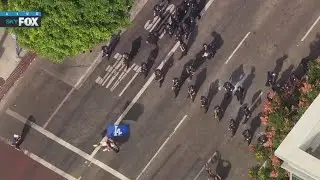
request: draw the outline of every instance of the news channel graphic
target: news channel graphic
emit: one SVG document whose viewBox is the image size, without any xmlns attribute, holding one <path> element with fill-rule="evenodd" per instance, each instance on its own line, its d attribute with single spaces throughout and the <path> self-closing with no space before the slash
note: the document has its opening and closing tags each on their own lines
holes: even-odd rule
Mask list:
<svg viewBox="0 0 320 180">
<path fill-rule="evenodd" d="M 29 11 L 0 11 L 0 27 L 29 27 L 33 28 L 34 27 L 41 27 L 41 20 L 42 14 L 41 12 Z"/>
</svg>

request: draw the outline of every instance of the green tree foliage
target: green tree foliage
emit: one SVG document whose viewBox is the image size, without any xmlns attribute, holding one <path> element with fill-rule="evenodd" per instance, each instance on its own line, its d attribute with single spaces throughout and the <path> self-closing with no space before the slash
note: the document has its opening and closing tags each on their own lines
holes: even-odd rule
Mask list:
<svg viewBox="0 0 320 180">
<path fill-rule="evenodd" d="M 61 63 L 65 57 L 71 56 L 75 56 L 91 48 L 96 44 L 107 41 L 113 34 L 118 32 L 130 23 L 129 12 L 134 0 L 8 0 L 7 9 L 14 11 L 39 11 L 43 13 L 41 21 L 42 28 L 13 28 L 12 32 L 18 37 L 18 41 L 20 45 L 34 51 L 39 55 L 48 58 L 57 63 Z"/>
</svg>

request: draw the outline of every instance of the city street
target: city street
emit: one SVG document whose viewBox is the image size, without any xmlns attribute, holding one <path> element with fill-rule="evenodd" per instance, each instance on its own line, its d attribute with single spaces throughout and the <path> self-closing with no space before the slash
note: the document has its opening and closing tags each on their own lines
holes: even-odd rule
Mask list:
<svg viewBox="0 0 320 180">
<path fill-rule="evenodd" d="M 123 33 L 110 59 L 104 59 L 89 77 L 80 89 L 75 89 L 43 70 L 40 63 L 36 61 L 30 66 L 1 113 L 0 136 L 3 142 L 9 141 L 14 133 L 21 133 L 23 137 L 20 154 L 11 156 L 21 157 L 21 162 L 11 165 L 19 169 L 24 168 L 24 163 L 31 164 L 22 153 L 27 151 L 39 157 L 41 164 L 52 164 L 48 168 L 58 174 L 53 174 L 44 167 L 40 167 L 48 180 L 52 177 L 71 179 L 107 179 L 186 180 L 207 179 L 208 176 L 203 166 L 216 150 L 222 155 L 220 161 L 212 166 L 223 179 L 238 180 L 248 180 L 248 168 L 257 163 L 242 136 L 242 132 L 248 128 L 254 133 L 253 144 L 263 128 L 260 124 L 259 113 L 264 99 L 270 88 L 265 86 L 267 71 L 274 71 L 277 75 L 279 83 L 284 82 L 299 65 L 302 58 L 307 57 L 314 60 L 320 53 L 319 27 L 320 2 L 316 0 L 305 1 L 297 0 L 271 0 L 261 1 L 248 0 L 206 1 L 201 0 L 200 5 L 203 9 L 203 14 L 187 43 L 188 54 L 183 56 L 177 43 L 166 35 L 159 40 L 158 47 L 146 43 L 147 35 L 154 25 L 149 25 L 153 18 L 152 8 L 157 2 L 149 1 L 138 15 L 129 29 Z M 130 124 L 131 130 L 130 137 L 120 142 L 120 153 L 104 152 L 92 146 L 102 140 L 105 127 L 110 123 L 119 123 Z M 241 106 L 235 96 L 231 99 L 224 99 L 225 91 L 222 87 L 225 81 L 230 81 L 233 85 L 245 87 L 244 103 L 252 110 L 251 118 L 244 124 L 240 123 L 235 136 L 231 137 L 228 127 L 231 118 L 243 121 L 242 114 L 239 110 Z M 180 77 L 185 66 L 192 59 L 197 59 L 200 65 L 192 79 L 185 80 L 176 98 L 171 88 L 173 77 Z M 218 44 L 213 58 L 202 60 L 197 55 L 201 50 L 204 43 L 209 43 L 214 40 Z M 160 66 L 165 73 L 165 79 L 161 89 L 155 81 L 153 71 Z M 133 57 L 132 63 L 127 70 L 121 62 L 122 53 L 130 53 Z M 148 62 L 151 70 L 146 78 L 139 74 L 139 67 L 142 62 Z M 189 85 L 195 85 L 198 93 L 194 102 L 187 98 Z M 213 110 L 216 105 L 220 105 L 223 110 L 223 117 L 219 123 L 215 118 Z M 200 96 L 207 96 L 210 105 L 206 114 L 200 106 Z M 11 147 L 0 143 L 0 147 L 6 154 Z M 25 174 L 33 173 L 34 169 L 24 170 Z M 170 2 L 175 6 L 181 2 L 174 0 Z"/>
</svg>

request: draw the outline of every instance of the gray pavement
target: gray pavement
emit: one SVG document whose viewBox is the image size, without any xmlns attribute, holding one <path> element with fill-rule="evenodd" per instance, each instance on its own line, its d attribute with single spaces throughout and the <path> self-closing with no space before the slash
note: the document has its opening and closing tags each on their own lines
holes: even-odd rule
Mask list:
<svg viewBox="0 0 320 180">
<path fill-rule="evenodd" d="M 159 89 L 156 83 L 152 83 L 122 121 L 131 125 L 131 134 L 128 140 L 121 144 L 121 151 L 117 154 L 100 151 L 93 157 L 133 180 L 140 175 L 139 179 L 193 179 L 199 174 L 198 180 L 206 177 L 205 171 L 198 174 L 207 160 L 215 151 L 220 151 L 222 161 L 213 167 L 225 179 L 247 179 L 248 167 L 256 163 L 243 140 L 241 133 L 246 127 L 255 131 L 255 137 L 261 130 L 258 114 L 261 103 L 269 89 L 264 86 L 267 71 L 275 69 L 279 72 L 279 78 L 284 79 L 296 67 L 302 58 L 310 54 L 310 43 L 314 40 L 320 26 L 318 23 L 304 41 L 300 41 L 317 18 L 320 12 L 317 8 L 320 4 L 316 1 L 303 2 L 296 0 L 267 1 L 263 2 L 239 1 L 214 1 L 199 22 L 195 39 L 187 55 L 180 60 L 181 51 L 178 49 L 171 59 L 173 66 L 168 70 L 163 87 Z M 7 107 L 26 118 L 32 115 L 37 125 L 42 126 L 46 124 L 45 129 L 89 155 L 94 151 L 92 144 L 101 140 L 101 133 L 106 125 L 116 120 L 142 87 L 148 80 L 138 74 L 126 91 L 119 96 L 130 80 L 136 73 L 133 69 L 126 73 L 120 65 L 116 68 L 117 59 L 112 58 L 101 62 L 80 89 L 70 94 L 60 110 L 50 119 L 52 114 L 71 89 L 71 87 L 45 73 L 36 63 L 29 69 L 17 90 L 19 96 L 14 97 Z M 99 166 L 87 162 L 81 155 L 73 153 L 61 143 L 49 140 L 42 134 L 31 129 L 22 146 L 75 177 L 85 179 L 110 179 L 115 178 Z M 131 51 L 133 41 L 141 45 L 133 61 L 135 68 L 147 59 L 154 48 L 144 43 L 148 32 L 143 27 L 146 21 L 152 17 L 151 9 L 155 2 L 148 2 L 134 21 L 134 26 L 123 34 L 113 55 Z M 203 63 L 192 80 L 185 82 L 177 98 L 175 98 L 171 89 L 171 78 L 180 76 L 185 63 L 196 55 L 201 49 L 202 44 L 212 41 L 212 31 L 216 31 L 221 36 L 223 43 L 213 58 Z M 222 102 L 224 92 L 218 88 L 231 77 L 234 83 L 245 85 L 247 92 L 244 101 L 255 109 L 249 122 L 244 125 L 240 124 L 235 137 L 231 138 L 227 129 L 230 118 L 236 118 L 240 106 L 234 97 L 231 102 Z M 4 112 L 1 116 L 0 136 L 8 139 L 15 132 L 24 127 Z M 153 67 L 157 67 L 174 45 L 173 41 L 165 37 L 159 41 L 159 49 Z M 208 95 L 212 97 L 210 110 L 205 114 L 198 104 L 200 95 Z M 213 117 L 213 107 L 221 103 L 226 107 L 223 119 L 218 124 Z M 187 97 L 187 86 L 194 83 L 200 87 L 194 104 Z M 249 31 L 250 33 L 230 59 L 229 57 Z M 109 77 L 106 71 L 108 67 L 114 72 Z M 97 81 L 99 75 L 106 82 Z M 311 55 L 317 54 L 312 46 Z M 175 129 L 186 114 L 185 120 Z M 113 85 L 117 80 L 121 82 L 117 86 Z M 126 75 L 123 79 L 119 78 L 122 73 Z"/>
</svg>

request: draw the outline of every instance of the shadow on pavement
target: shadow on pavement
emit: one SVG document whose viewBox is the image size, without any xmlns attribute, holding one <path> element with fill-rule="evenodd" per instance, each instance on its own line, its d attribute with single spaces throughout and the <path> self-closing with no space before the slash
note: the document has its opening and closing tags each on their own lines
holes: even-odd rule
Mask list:
<svg viewBox="0 0 320 180">
<path fill-rule="evenodd" d="M 282 74 L 281 75 L 281 76 L 277 82 L 277 83 L 281 85 L 283 84 L 288 80 L 294 69 L 294 65 L 290 65 L 286 70 L 284 70 Z"/>
<path fill-rule="evenodd" d="M 197 75 L 194 86 L 196 91 L 200 91 L 199 90 L 204 82 L 206 78 L 207 69 L 205 68 L 203 69 L 202 70 L 202 71 Z"/>
<path fill-rule="evenodd" d="M 112 35 L 109 46 L 110 47 L 110 55 L 111 53 L 112 54 L 114 51 L 116 47 L 120 41 L 120 34 L 117 34 L 113 36 Z M 112 56 L 111 55 L 109 56 L 108 59 Z"/>
<path fill-rule="evenodd" d="M 240 123 L 241 122 L 244 115 L 243 107 L 244 107 L 248 104 L 243 104 L 239 109 L 237 115 L 235 119 L 236 124 L 235 125 L 235 135 L 239 127 Z"/>
<path fill-rule="evenodd" d="M 209 89 L 207 97 L 208 99 L 208 105 L 210 108 L 210 105 L 215 95 L 218 93 L 219 89 L 219 81 L 217 78 L 217 80 L 211 83 Z"/>
<path fill-rule="evenodd" d="M 221 159 L 218 163 L 217 168 L 216 166 L 216 171 L 217 173 L 221 178 L 223 180 L 227 178 L 230 172 L 231 168 L 232 167 L 230 162 L 226 160 Z"/>
<path fill-rule="evenodd" d="M 284 55 L 278 59 L 276 61 L 276 65 L 274 69 L 273 70 L 273 71 L 276 75 L 275 79 L 277 80 L 280 72 L 281 72 L 281 70 L 283 66 L 284 62 L 288 57 L 288 55 L 286 54 Z"/>
<path fill-rule="evenodd" d="M 258 107 L 259 107 L 259 106 L 262 102 L 261 96 L 259 96 L 262 92 L 262 90 L 259 90 L 255 93 L 254 94 L 252 98 L 251 104 L 252 102 L 252 104 L 250 108 L 251 113 L 255 111 L 254 110 Z"/>
<path fill-rule="evenodd" d="M 214 52 L 215 52 L 222 47 L 222 46 L 224 42 L 221 35 L 217 32 L 215 31 L 213 31 L 212 34 L 213 38 L 214 38 L 212 42 L 213 44 L 214 42 L 214 50 L 213 48 Z"/>
<path fill-rule="evenodd" d="M 174 62 L 174 58 L 172 54 L 166 63 L 165 63 L 162 69 L 162 72 L 164 76 L 165 77 L 171 68 L 172 66 L 173 68 Z"/>
<path fill-rule="evenodd" d="M 253 80 L 255 77 L 255 67 L 253 66 L 251 67 L 251 71 L 250 73 L 243 82 L 242 85 L 242 86 L 244 89 L 244 91 L 242 99 L 245 99 L 248 89 L 249 89 L 253 82 Z"/>
<path fill-rule="evenodd" d="M 320 55 L 320 33 L 317 33 L 316 35 L 316 39 L 312 42 L 311 42 L 309 46 L 310 50 L 308 57 L 307 57 L 308 59 L 313 61 L 313 60 L 317 59 Z"/>
<path fill-rule="evenodd" d="M 144 106 L 141 104 L 137 103 L 136 102 L 127 114 L 123 119 L 123 120 L 130 121 L 137 121 L 139 117 L 143 114 L 144 110 Z M 126 109 L 126 108 L 130 103 L 130 101 L 127 101 L 125 107 L 122 109 Z"/>
<path fill-rule="evenodd" d="M 258 128 L 259 128 L 261 124 L 260 115 L 262 113 L 260 113 L 252 119 L 250 125 L 250 130 L 252 133 L 253 136 L 254 134 Z"/>
<path fill-rule="evenodd" d="M 198 36 L 198 25 L 196 24 L 193 28 L 193 29 L 190 35 L 187 44 L 186 42 L 187 46 L 187 50 L 185 51 L 189 50 L 192 45 L 195 41 L 197 36 Z M 180 57 L 181 58 L 184 56 Z"/>
<path fill-rule="evenodd" d="M 152 68 L 159 53 L 159 48 L 158 46 L 151 51 L 146 63 L 147 65 L 147 69 L 146 76 L 147 76 Z"/>
<path fill-rule="evenodd" d="M 235 71 L 234 70 L 229 79 L 231 84 L 235 85 L 236 83 L 242 80 L 245 74 L 244 72 L 243 65 L 242 63 Z"/>
<path fill-rule="evenodd" d="M 132 58 L 133 59 L 138 53 L 141 46 L 142 38 L 140 35 L 139 37 L 135 39 L 132 43 L 132 47 L 131 48 L 130 53 L 129 53 Z"/>
<path fill-rule="evenodd" d="M 21 132 L 21 139 L 18 144 L 17 146 L 19 146 L 23 143 L 29 132 L 31 127 L 31 124 L 36 122 L 34 117 L 31 115 L 30 115 L 27 120 L 28 120 L 24 125 L 24 126 Z"/>
<path fill-rule="evenodd" d="M 226 92 L 224 95 L 223 99 L 220 105 L 220 106 L 222 110 L 221 117 L 220 119 L 222 119 L 228 107 L 232 101 L 233 97 L 233 96 L 230 92 Z"/>
</svg>

